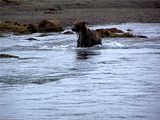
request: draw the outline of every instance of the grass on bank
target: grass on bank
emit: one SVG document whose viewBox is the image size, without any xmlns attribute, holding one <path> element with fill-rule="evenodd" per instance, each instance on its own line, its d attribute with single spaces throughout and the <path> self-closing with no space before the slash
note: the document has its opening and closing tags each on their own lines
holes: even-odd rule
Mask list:
<svg viewBox="0 0 160 120">
<path fill-rule="evenodd" d="M 29 34 L 30 33 L 27 28 L 27 25 L 22 24 L 18 23 L 14 22 L 16 23 L 12 23 L 8 21 L 4 22 L 0 22 L 0 31 L 5 32 L 13 32 L 17 34 Z"/>
</svg>

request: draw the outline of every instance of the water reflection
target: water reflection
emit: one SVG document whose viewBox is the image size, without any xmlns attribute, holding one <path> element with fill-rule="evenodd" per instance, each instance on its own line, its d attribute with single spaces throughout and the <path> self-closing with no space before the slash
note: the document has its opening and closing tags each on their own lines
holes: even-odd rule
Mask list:
<svg viewBox="0 0 160 120">
<path fill-rule="evenodd" d="M 92 50 L 88 48 L 89 49 L 77 49 L 76 52 L 76 58 L 81 60 L 85 60 L 89 59 L 93 56 L 99 55 L 102 54 L 98 51 L 94 50 Z"/>
</svg>

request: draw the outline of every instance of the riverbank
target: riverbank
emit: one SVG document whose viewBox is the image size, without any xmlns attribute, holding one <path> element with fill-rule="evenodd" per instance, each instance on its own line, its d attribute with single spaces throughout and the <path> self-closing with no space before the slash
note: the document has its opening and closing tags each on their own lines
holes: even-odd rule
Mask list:
<svg viewBox="0 0 160 120">
<path fill-rule="evenodd" d="M 71 26 L 74 20 L 79 19 L 83 19 L 87 20 L 90 24 L 96 24 L 117 23 L 135 22 L 146 23 L 159 23 L 160 21 L 160 1 L 156 0 L 131 0 L 133 1 L 127 0 L 89 0 L 53 0 L 55 1 L 49 0 L 1 0 L 0 3 L 0 7 L 1 21 L 7 21 L 25 23 L 29 23 L 38 24 L 41 20 L 48 19 L 57 19 L 61 21 L 62 25 L 62 26 L 66 27 L 67 26 Z M 4 2 L 6 1 L 11 1 L 9 2 Z"/>
</svg>

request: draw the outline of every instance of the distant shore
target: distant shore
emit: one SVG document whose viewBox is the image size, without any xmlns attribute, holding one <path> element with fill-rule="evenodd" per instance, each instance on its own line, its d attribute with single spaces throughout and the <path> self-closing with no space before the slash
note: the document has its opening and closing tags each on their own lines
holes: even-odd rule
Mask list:
<svg viewBox="0 0 160 120">
<path fill-rule="evenodd" d="M 136 22 L 145 23 L 159 23 L 160 21 L 160 1 L 158 0 L 131 0 L 133 1 L 127 0 L 74 0 L 31 0 L 10 0 L 10 2 L 4 2 L 7 0 L 1 0 L 0 3 L 0 7 L 1 21 L 21 22 L 22 23 L 32 23 L 36 24 L 40 21 L 46 19 L 59 19 L 64 27 L 69 26 L 71 26 L 74 20 L 79 19 L 83 19 L 87 21 L 91 25 L 99 24 L 116 23 Z"/>
</svg>

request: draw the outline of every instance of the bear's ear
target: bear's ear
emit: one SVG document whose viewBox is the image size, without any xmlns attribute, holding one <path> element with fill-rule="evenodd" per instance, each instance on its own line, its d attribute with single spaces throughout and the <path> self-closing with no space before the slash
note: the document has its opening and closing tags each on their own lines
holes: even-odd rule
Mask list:
<svg viewBox="0 0 160 120">
<path fill-rule="evenodd" d="M 82 24 L 85 25 L 88 23 L 85 21 L 83 21 Z"/>
</svg>

